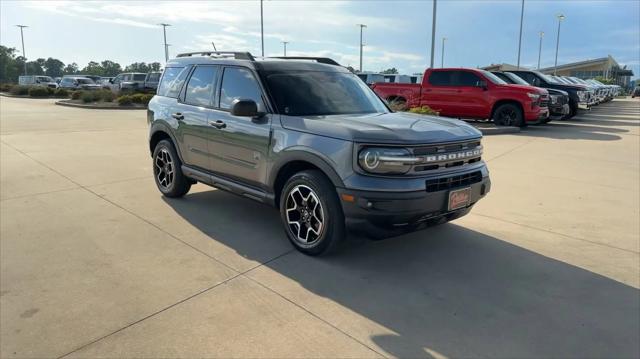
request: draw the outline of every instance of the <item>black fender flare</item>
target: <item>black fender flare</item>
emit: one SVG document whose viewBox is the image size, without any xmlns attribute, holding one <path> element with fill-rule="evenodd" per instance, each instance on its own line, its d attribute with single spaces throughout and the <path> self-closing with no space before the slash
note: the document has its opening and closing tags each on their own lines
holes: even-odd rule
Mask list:
<svg viewBox="0 0 640 359">
<path fill-rule="evenodd" d="M 149 138 L 149 144 L 151 140 L 156 133 L 161 132 L 167 134 L 173 143 L 181 162 L 185 164 L 181 151 L 181 149 L 176 139 L 171 126 L 163 121 L 156 120 L 152 123 L 150 127 Z M 153 148 L 150 148 L 151 156 L 153 153 Z"/>
<path fill-rule="evenodd" d="M 302 161 L 307 162 L 317 167 L 328 177 L 335 187 L 344 187 L 344 184 L 341 178 L 329 163 L 331 162 L 326 157 L 326 156 L 316 151 L 312 151 L 308 148 L 302 149 L 289 149 L 278 154 L 278 159 L 273 164 L 269 173 L 268 182 L 270 188 L 274 188 L 277 177 L 282 168 L 288 164 L 297 161 Z"/>
</svg>

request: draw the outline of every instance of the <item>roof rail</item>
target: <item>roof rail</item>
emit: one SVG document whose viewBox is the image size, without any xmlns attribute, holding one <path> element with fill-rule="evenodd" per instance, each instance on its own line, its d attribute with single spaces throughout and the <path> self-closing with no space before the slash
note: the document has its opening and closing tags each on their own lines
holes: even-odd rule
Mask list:
<svg viewBox="0 0 640 359">
<path fill-rule="evenodd" d="M 316 62 L 330 65 L 341 66 L 339 63 L 334 60 L 330 58 L 324 57 L 316 57 L 294 56 L 279 56 L 281 57 L 276 56 L 271 58 L 275 58 L 289 60 L 315 60 Z"/>
<path fill-rule="evenodd" d="M 234 59 L 244 60 L 255 61 L 255 59 L 250 52 L 246 52 L 224 51 L 203 51 L 199 52 L 195 52 L 183 53 L 177 55 L 178 58 L 183 57 L 190 57 L 195 55 L 202 56 L 210 56 L 223 55 L 221 57 L 231 57 L 228 55 L 233 55 Z"/>
</svg>

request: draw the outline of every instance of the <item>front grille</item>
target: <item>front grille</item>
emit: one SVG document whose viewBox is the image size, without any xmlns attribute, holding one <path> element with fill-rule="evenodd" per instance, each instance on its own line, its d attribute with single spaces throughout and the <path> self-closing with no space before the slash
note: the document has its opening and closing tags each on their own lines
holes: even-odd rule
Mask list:
<svg viewBox="0 0 640 359">
<path fill-rule="evenodd" d="M 549 100 L 549 96 L 547 95 L 542 95 L 540 98 L 539 108 L 540 107 L 548 107 Z"/>
<path fill-rule="evenodd" d="M 448 168 L 460 166 L 480 161 L 481 159 L 482 147 L 479 139 L 465 142 L 446 144 L 421 146 L 409 148 L 413 155 L 417 157 L 423 157 L 424 161 L 413 166 L 409 173 L 417 175 L 427 171 L 431 171 L 443 168 Z M 464 156 L 456 158 L 456 154 L 469 152 L 474 151 L 478 153 L 471 156 Z M 451 158 L 446 157 L 451 156 Z"/>
<path fill-rule="evenodd" d="M 459 187 L 469 186 L 469 185 L 483 181 L 482 180 L 482 175 L 480 171 L 469 173 L 461 175 L 439 178 L 426 181 L 426 192 L 434 192 L 451 189 Z"/>
</svg>

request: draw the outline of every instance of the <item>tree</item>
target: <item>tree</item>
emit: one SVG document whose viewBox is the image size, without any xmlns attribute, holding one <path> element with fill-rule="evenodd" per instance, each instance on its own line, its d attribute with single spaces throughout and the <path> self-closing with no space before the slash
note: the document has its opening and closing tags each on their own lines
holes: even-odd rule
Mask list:
<svg viewBox="0 0 640 359">
<path fill-rule="evenodd" d="M 81 72 L 83 74 L 101 76 L 103 76 L 103 69 L 100 65 L 100 64 L 94 61 L 90 61 L 87 66 L 82 69 Z"/>
<path fill-rule="evenodd" d="M 103 70 L 103 74 L 102 76 L 110 77 L 114 77 L 123 72 L 122 69 L 121 65 L 115 62 L 109 60 L 105 60 L 100 63 L 100 64 Z"/>
<path fill-rule="evenodd" d="M 45 75 L 53 77 L 60 77 L 63 75 L 64 71 L 64 63 L 60 60 L 49 57 L 45 62 L 44 65 L 45 71 Z"/>
<path fill-rule="evenodd" d="M 127 66 L 124 71 L 127 72 L 137 72 L 146 73 L 151 71 L 149 71 L 149 67 L 146 63 L 142 62 L 139 62 L 141 63 L 136 62 Z"/>
<path fill-rule="evenodd" d="M 43 59 L 39 59 L 35 61 L 31 61 L 27 62 L 27 71 L 28 75 L 44 75 L 44 70 L 42 65 L 43 65 L 45 60 Z"/>
<path fill-rule="evenodd" d="M 393 68 L 389 68 L 380 72 L 383 74 L 397 74 L 399 73 L 397 69 L 394 66 Z"/>
<path fill-rule="evenodd" d="M 73 62 L 73 63 L 66 65 L 66 66 L 63 71 L 64 74 L 66 75 L 70 75 L 77 74 L 78 72 L 79 67 L 78 67 L 77 63 Z"/>
<path fill-rule="evenodd" d="M 161 67 L 161 64 L 158 62 L 154 62 L 149 64 L 149 72 L 153 71 L 156 72 L 160 71 Z"/>
<path fill-rule="evenodd" d="M 7 82 L 17 82 L 18 76 L 22 73 L 23 69 L 23 65 L 24 61 L 19 63 L 16 60 L 16 48 L 10 48 L 0 45 L 0 82 L 4 83 Z"/>
<path fill-rule="evenodd" d="M 599 76 L 594 79 L 604 84 L 615 84 L 615 80 L 613 79 L 608 79 L 602 76 Z"/>
</svg>

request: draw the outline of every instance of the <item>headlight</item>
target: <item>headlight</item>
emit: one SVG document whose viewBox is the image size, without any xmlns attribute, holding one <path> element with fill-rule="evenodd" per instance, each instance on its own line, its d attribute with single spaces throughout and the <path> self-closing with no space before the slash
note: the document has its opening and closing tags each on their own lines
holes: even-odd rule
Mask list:
<svg viewBox="0 0 640 359">
<path fill-rule="evenodd" d="M 585 91 L 577 91 L 577 95 L 580 101 L 580 102 L 584 102 L 586 99 L 587 92 Z"/>
<path fill-rule="evenodd" d="M 555 104 L 558 103 L 559 97 L 558 95 L 550 95 L 550 100 L 551 104 Z"/>
<path fill-rule="evenodd" d="M 367 172 L 379 174 L 403 174 L 409 171 L 412 165 L 419 162 L 422 159 L 411 156 L 411 153 L 407 149 L 401 148 L 383 148 L 371 147 L 362 149 L 358 156 L 358 161 L 361 168 Z"/>
<path fill-rule="evenodd" d="M 527 93 L 527 94 L 532 101 L 538 101 L 538 100 L 540 97 L 540 95 L 535 93 Z"/>
</svg>

